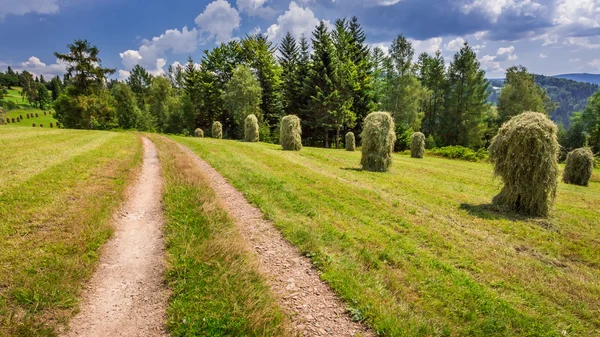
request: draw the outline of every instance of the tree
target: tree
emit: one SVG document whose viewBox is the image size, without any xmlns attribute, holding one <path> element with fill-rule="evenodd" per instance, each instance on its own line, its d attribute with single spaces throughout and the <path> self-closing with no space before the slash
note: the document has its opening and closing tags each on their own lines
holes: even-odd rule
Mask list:
<svg viewBox="0 0 600 337">
<path fill-rule="evenodd" d="M 371 57 L 371 63 L 373 78 L 373 101 L 375 105 L 374 109 L 378 110 L 382 108 L 382 102 L 385 98 L 386 82 L 385 70 L 385 66 L 388 62 L 383 50 L 379 47 L 375 47 L 372 52 Z"/>
<path fill-rule="evenodd" d="M 139 65 L 135 65 L 131 71 L 127 83 L 130 87 L 133 92 L 136 96 L 137 104 L 140 109 L 144 110 L 148 99 L 149 90 L 152 83 L 152 75 L 147 72 L 143 67 Z"/>
<path fill-rule="evenodd" d="M 582 115 L 582 119 L 586 130 L 589 136 L 589 144 L 592 148 L 593 152 L 596 153 L 600 152 L 600 89 L 590 98 L 587 106 Z"/>
<path fill-rule="evenodd" d="M 69 52 L 65 54 L 61 54 L 57 52 L 53 53 L 59 61 L 63 61 L 67 63 L 66 72 L 73 87 L 73 94 L 78 95 L 82 94 L 86 95 L 104 88 L 106 79 L 108 75 L 114 74 L 115 69 L 103 68 L 101 65 L 101 59 L 98 57 L 99 51 L 97 47 L 92 45 L 86 40 L 76 40 L 73 44 L 68 44 Z"/>
<path fill-rule="evenodd" d="M 283 108 L 286 114 L 294 115 L 298 115 L 302 106 L 301 102 L 298 98 L 298 93 L 301 91 L 302 83 L 298 77 L 300 53 L 300 49 L 292 35 L 288 32 L 282 41 L 279 47 L 279 51 L 281 55 L 279 58 L 279 62 L 282 69 L 281 79 L 282 81 L 282 93 L 281 97 Z"/>
<path fill-rule="evenodd" d="M 583 147 L 587 145 L 588 139 L 587 140 L 588 135 L 585 129 L 585 124 L 582 117 L 582 112 L 576 112 L 572 115 L 569 127 L 566 132 L 562 133 L 562 135 L 559 131 L 559 141 L 560 145 L 564 148 L 564 152 L 569 152 L 575 149 Z"/>
<path fill-rule="evenodd" d="M 152 121 L 150 117 L 139 109 L 136 101 L 136 97 L 129 85 L 122 83 L 116 83 L 111 89 L 111 94 L 115 102 L 115 113 L 119 126 L 124 129 L 134 129 L 142 131 L 152 131 Z"/>
<path fill-rule="evenodd" d="M 335 89 L 336 74 L 335 55 L 335 50 L 330 36 L 324 21 L 321 21 L 313 33 L 312 43 L 313 45 L 313 53 L 311 57 L 311 64 L 308 76 L 305 83 L 305 88 L 308 98 L 307 113 L 309 120 L 307 124 L 317 132 L 322 132 L 323 136 L 323 145 L 328 148 L 329 146 L 329 133 L 331 126 L 330 112 L 336 110 L 339 97 L 339 93 Z"/>
<path fill-rule="evenodd" d="M 498 98 L 498 111 L 501 124 L 512 117 L 527 111 L 533 111 L 547 114 L 545 98 L 545 92 L 540 86 L 536 84 L 534 75 L 528 72 L 526 68 L 522 66 L 514 66 L 507 69 L 505 84 Z"/>
<path fill-rule="evenodd" d="M 58 97 L 62 91 L 62 83 L 59 76 L 55 76 L 57 77 L 52 78 L 48 86 L 49 86 L 49 90 L 51 91 L 51 95 L 52 101 L 55 101 Z"/>
<path fill-rule="evenodd" d="M 374 78 L 373 69 L 370 58 L 370 50 L 365 42 L 366 36 L 355 15 L 348 23 L 348 28 L 350 37 L 349 46 L 349 54 L 352 62 L 356 69 L 355 82 L 353 89 L 353 93 L 352 110 L 356 117 L 357 125 L 362 125 L 362 122 L 369 113 L 377 108 L 377 103 L 374 90 Z"/>
<path fill-rule="evenodd" d="M 226 84 L 223 99 L 226 107 L 233 113 L 235 124 L 235 132 L 237 137 L 240 138 L 244 135 L 243 130 L 245 120 L 247 116 L 254 115 L 261 121 L 261 114 L 260 105 L 262 100 L 261 94 L 262 90 L 260 84 L 248 66 L 244 65 L 239 65 L 234 71 L 232 79 Z"/>
<path fill-rule="evenodd" d="M 173 94 L 171 85 L 168 79 L 162 76 L 160 76 L 153 79 L 152 83 L 149 88 L 148 95 L 148 110 L 151 116 L 156 122 L 157 129 L 163 132 L 166 132 L 168 126 L 171 118 L 172 108 L 175 104 L 174 100 L 176 100 Z M 175 130 L 175 132 L 181 132 L 181 130 Z"/>
<path fill-rule="evenodd" d="M 52 102 L 52 97 L 47 88 L 44 84 L 40 82 L 41 83 L 36 83 L 35 87 L 35 91 L 37 91 L 36 99 L 34 101 L 30 100 L 30 102 L 35 102 L 33 103 L 37 104 L 40 109 L 44 109 L 44 107 Z"/>
<path fill-rule="evenodd" d="M 430 92 L 428 99 L 424 101 L 423 111 L 424 113 L 421 129 L 426 136 L 433 135 L 434 139 L 439 137 L 440 131 L 440 115 L 444 107 L 444 101 L 447 88 L 447 80 L 444 59 L 439 49 L 433 58 L 424 52 L 419 57 L 419 80 Z"/>
<path fill-rule="evenodd" d="M 484 116 L 489 107 L 487 100 L 489 94 L 488 89 L 489 83 L 485 78 L 485 71 L 481 69 L 475 53 L 466 42 L 460 51 L 454 55 L 454 59 L 448 70 L 448 90 L 443 114 L 441 118 L 441 140 L 444 145 L 459 145 L 467 147 L 477 148 L 483 145 L 482 139 L 485 132 Z"/>
</svg>

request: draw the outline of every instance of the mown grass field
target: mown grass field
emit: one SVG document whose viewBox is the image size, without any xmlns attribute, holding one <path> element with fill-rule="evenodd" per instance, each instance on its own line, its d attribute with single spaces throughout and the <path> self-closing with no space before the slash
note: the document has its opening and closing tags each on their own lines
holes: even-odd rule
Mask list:
<svg viewBox="0 0 600 337">
<path fill-rule="evenodd" d="M 35 122 L 36 127 L 40 127 L 40 123 L 44 127 L 48 127 L 51 122 L 55 127 L 57 120 L 49 113 L 44 116 L 44 111 L 38 108 L 31 107 L 27 99 L 21 97 L 21 87 L 15 87 L 8 90 L 8 94 L 2 100 L 8 101 L 12 101 L 18 104 L 19 108 L 14 110 L 8 111 L 6 115 L 7 118 L 15 119 L 19 116 L 23 116 L 22 120 L 18 122 L 12 123 L 12 119 L 8 125 L 27 126 L 32 127 Z M 37 112 L 38 117 L 27 118 L 26 115 L 31 114 L 35 115 Z"/>
<path fill-rule="evenodd" d="M 550 219 L 532 219 L 497 211 L 490 204 L 492 197 L 500 191 L 500 181 L 492 179 L 492 165 L 430 157 L 421 160 L 394 154 L 394 165 L 389 173 L 372 173 L 359 170 L 360 152 L 306 148 L 299 152 L 283 152 L 277 145 L 199 138 L 170 137 L 193 150 L 217 169 L 277 226 L 288 240 L 300 248 L 323 271 L 322 276 L 348 304 L 350 312 L 356 320 L 364 320 L 381 334 L 390 336 L 600 336 L 600 175 L 597 169 L 588 188 L 560 183 L 555 207 Z"/>
<path fill-rule="evenodd" d="M 115 208 L 121 203 L 126 182 L 133 178 L 141 156 L 141 143 L 135 134 L 89 131 L 28 128 L 5 125 L 0 128 L 0 336 L 54 336 L 62 329 L 77 308 L 78 296 L 84 281 L 91 275 L 98 257 L 98 249 L 111 235 L 110 217 Z"/>
<path fill-rule="evenodd" d="M 172 336 L 290 336 L 289 324 L 277 304 L 263 277 L 259 272 L 256 260 L 211 189 L 204 175 L 175 143 L 158 136 L 150 136 L 158 148 L 165 184 L 163 199 L 165 208 L 165 230 L 168 266 L 167 279 L 172 295 L 169 301 L 167 324 Z"/>
</svg>

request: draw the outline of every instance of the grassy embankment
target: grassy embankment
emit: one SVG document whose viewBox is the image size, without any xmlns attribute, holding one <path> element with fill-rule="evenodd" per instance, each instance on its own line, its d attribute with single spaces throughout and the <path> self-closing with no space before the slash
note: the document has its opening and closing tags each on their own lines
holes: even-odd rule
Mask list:
<svg viewBox="0 0 600 337">
<path fill-rule="evenodd" d="M 597 169 L 589 188 L 560 184 L 555 207 L 550 220 L 530 219 L 497 211 L 488 204 L 501 187 L 493 178 L 489 163 L 476 163 L 438 158 L 415 159 L 394 154 L 394 165 L 389 173 L 372 173 L 359 170 L 360 152 L 306 148 L 299 152 L 283 152 L 276 145 L 256 144 L 223 140 L 171 137 L 192 149 L 216 168 L 271 219 L 289 241 L 298 246 L 323 272 L 322 276 L 348 304 L 354 319 L 363 319 L 382 334 L 389 336 L 587 336 L 600 335 L 600 183 L 600 176 Z"/>
<path fill-rule="evenodd" d="M 16 118 L 22 114 L 23 118 L 20 122 L 9 123 L 9 125 L 27 126 L 32 127 L 34 122 L 38 128 L 41 124 L 45 128 L 49 127 L 50 122 L 56 125 L 56 120 L 53 115 L 50 114 L 44 115 L 44 111 L 38 108 L 32 107 L 29 103 L 27 99 L 21 96 L 21 87 L 15 87 L 8 90 L 8 95 L 5 96 L 3 100 L 8 101 L 12 101 L 18 104 L 19 108 L 14 110 L 8 111 L 6 115 L 9 118 Z M 27 118 L 26 115 L 31 114 L 35 115 L 36 112 L 38 117 Z"/>
<path fill-rule="evenodd" d="M 113 211 L 122 201 L 125 185 L 133 176 L 141 157 L 141 143 L 134 134 L 15 127 L 3 126 L 0 135 L 0 226 L 0 336 L 55 336 L 75 312 L 83 282 L 90 276 L 98 259 L 98 249 L 111 235 L 110 219 Z"/>
<path fill-rule="evenodd" d="M 168 283 L 172 293 L 168 309 L 168 326 L 173 336 L 289 336 L 288 324 L 258 270 L 257 262 L 216 197 L 203 174 L 177 145 L 154 134 L 151 138 L 158 147 L 165 182 L 164 199 L 166 224 L 165 232 L 168 255 Z"/>
</svg>

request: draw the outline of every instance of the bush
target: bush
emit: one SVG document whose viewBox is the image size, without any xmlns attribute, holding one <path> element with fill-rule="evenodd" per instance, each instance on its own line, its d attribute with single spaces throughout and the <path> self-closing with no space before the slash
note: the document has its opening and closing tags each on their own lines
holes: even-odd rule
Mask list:
<svg viewBox="0 0 600 337">
<path fill-rule="evenodd" d="M 363 130 L 361 134 L 362 144 L 362 150 L 361 165 L 364 170 L 379 172 L 387 172 L 392 163 L 392 154 L 396 138 L 394 121 L 388 112 L 371 112 L 365 119 L 363 125 Z"/>
<path fill-rule="evenodd" d="M 211 132 L 212 138 L 221 139 L 223 135 L 222 126 L 223 125 L 219 122 L 217 121 L 213 123 Z"/>
<path fill-rule="evenodd" d="M 426 138 L 425 143 L 426 149 L 433 149 L 437 147 L 437 145 L 434 136 L 431 134 Z"/>
<path fill-rule="evenodd" d="M 415 132 L 411 137 L 411 157 L 414 158 L 423 158 L 423 156 L 425 152 L 425 138 L 424 134 L 420 132 Z"/>
<path fill-rule="evenodd" d="M 345 136 L 345 149 L 348 151 L 355 151 L 355 137 L 353 132 L 348 132 Z"/>
<path fill-rule="evenodd" d="M 534 112 L 526 112 L 513 117 L 507 122 L 503 124 L 489 146 L 490 158 L 494 166 L 494 174 L 501 177 L 504 184 L 503 189 L 493 200 L 494 204 L 506 207 L 510 210 L 534 216 L 547 216 L 556 196 L 558 172 L 558 165 L 557 160 L 559 147 L 557 139 L 558 128 L 545 114 Z"/>
<path fill-rule="evenodd" d="M 298 151 L 302 149 L 301 136 L 302 133 L 300 120 L 297 116 L 293 115 L 287 115 L 281 119 L 280 139 L 283 150 Z"/>
<path fill-rule="evenodd" d="M 204 137 L 204 133 L 202 129 L 200 128 L 196 128 L 198 129 L 195 129 L 194 133 L 195 137 L 200 137 L 200 138 Z"/>
<path fill-rule="evenodd" d="M 583 186 L 587 186 L 593 172 L 594 164 L 594 157 L 590 148 L 580 148 L 570 152 L 567 156 L 565 169 L 563 173 L 563 180 L 565 183 Z"/>
<path fill-rule="evenodd" d="M 470 161 L 475 162 L 479 160 L 486 159 L 488 155 L 486 149 L 480 149 L 477 151 L 472 150 L 472 149 L 460 146 L 446 146 L 448 147 L 434 148 L 429 152 L 433 155 L 443 157 L 451 159 L 456 159 Z"/>
<path fill-rule="evenodd" d="M 257 117 L 253 114 L 249 114 L 245 119 L 244 124 L 244 138 L 246 142 L 258 142 L 259 140 L 259 126 Z"/>
</svg>

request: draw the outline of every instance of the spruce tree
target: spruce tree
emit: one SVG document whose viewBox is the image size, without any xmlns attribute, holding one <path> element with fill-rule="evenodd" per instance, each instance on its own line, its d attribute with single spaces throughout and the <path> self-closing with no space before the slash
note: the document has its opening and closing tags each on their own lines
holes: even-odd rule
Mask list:
<svg viewBox="0 0 600 337">
<path fill-rule="evenodd" d="M 365 117 L 371 112 L 377 108 L 374 89 L 375 84 L 374 82 L 373 69 L 370 58 L 370 51 L 368 46 L 365 42 L 366 36 L 355 15 L 348 23 L 349 33 L 351 38 L 350 43 L 350 56 L 356 68 L 356 77 L 354 90 L 352 110 L 356 116 L 357 126 L 360 126 Z"/>
<path fill-rule="evenodd" d="M 135 94 L 137 103 L 140 109 L 144 110 L 148 99 L 148 95 L 151 83 L 152 83 L 152 75 L 147 72 L 143 67 L 139 65 L 135 65 L 131 71 L 127 83 Z"/>
<path fill-rule="evenodd" d="M 279 47 L 280 56 L 279 60 L 282 70 L 281 81 L 282 79 L 282 93 L 281 97 L 284 113 L 290 115 L 298 115 L 300 111 L 301 106 L 298 94 L 301 90 L 301 83 L 298 77 L 300 53 L 300 49 L 294 37 L 288 32 L 282 41 Z"/>
<path fill-rule="evenodd" d="M 444 107 L 444 102 L 447 86 L 446 71 L 443 57 L 439 49 L 433 57 L 425 53 L 419 55 L 419 80 L 430 92 L 428 99 L 424 101 L 423 111 L 424 113 L 421 129 L 426 136 L 433 135 L 434 139 L 439 139 L 440 130 L 440 115 Z"/>
</svg>

